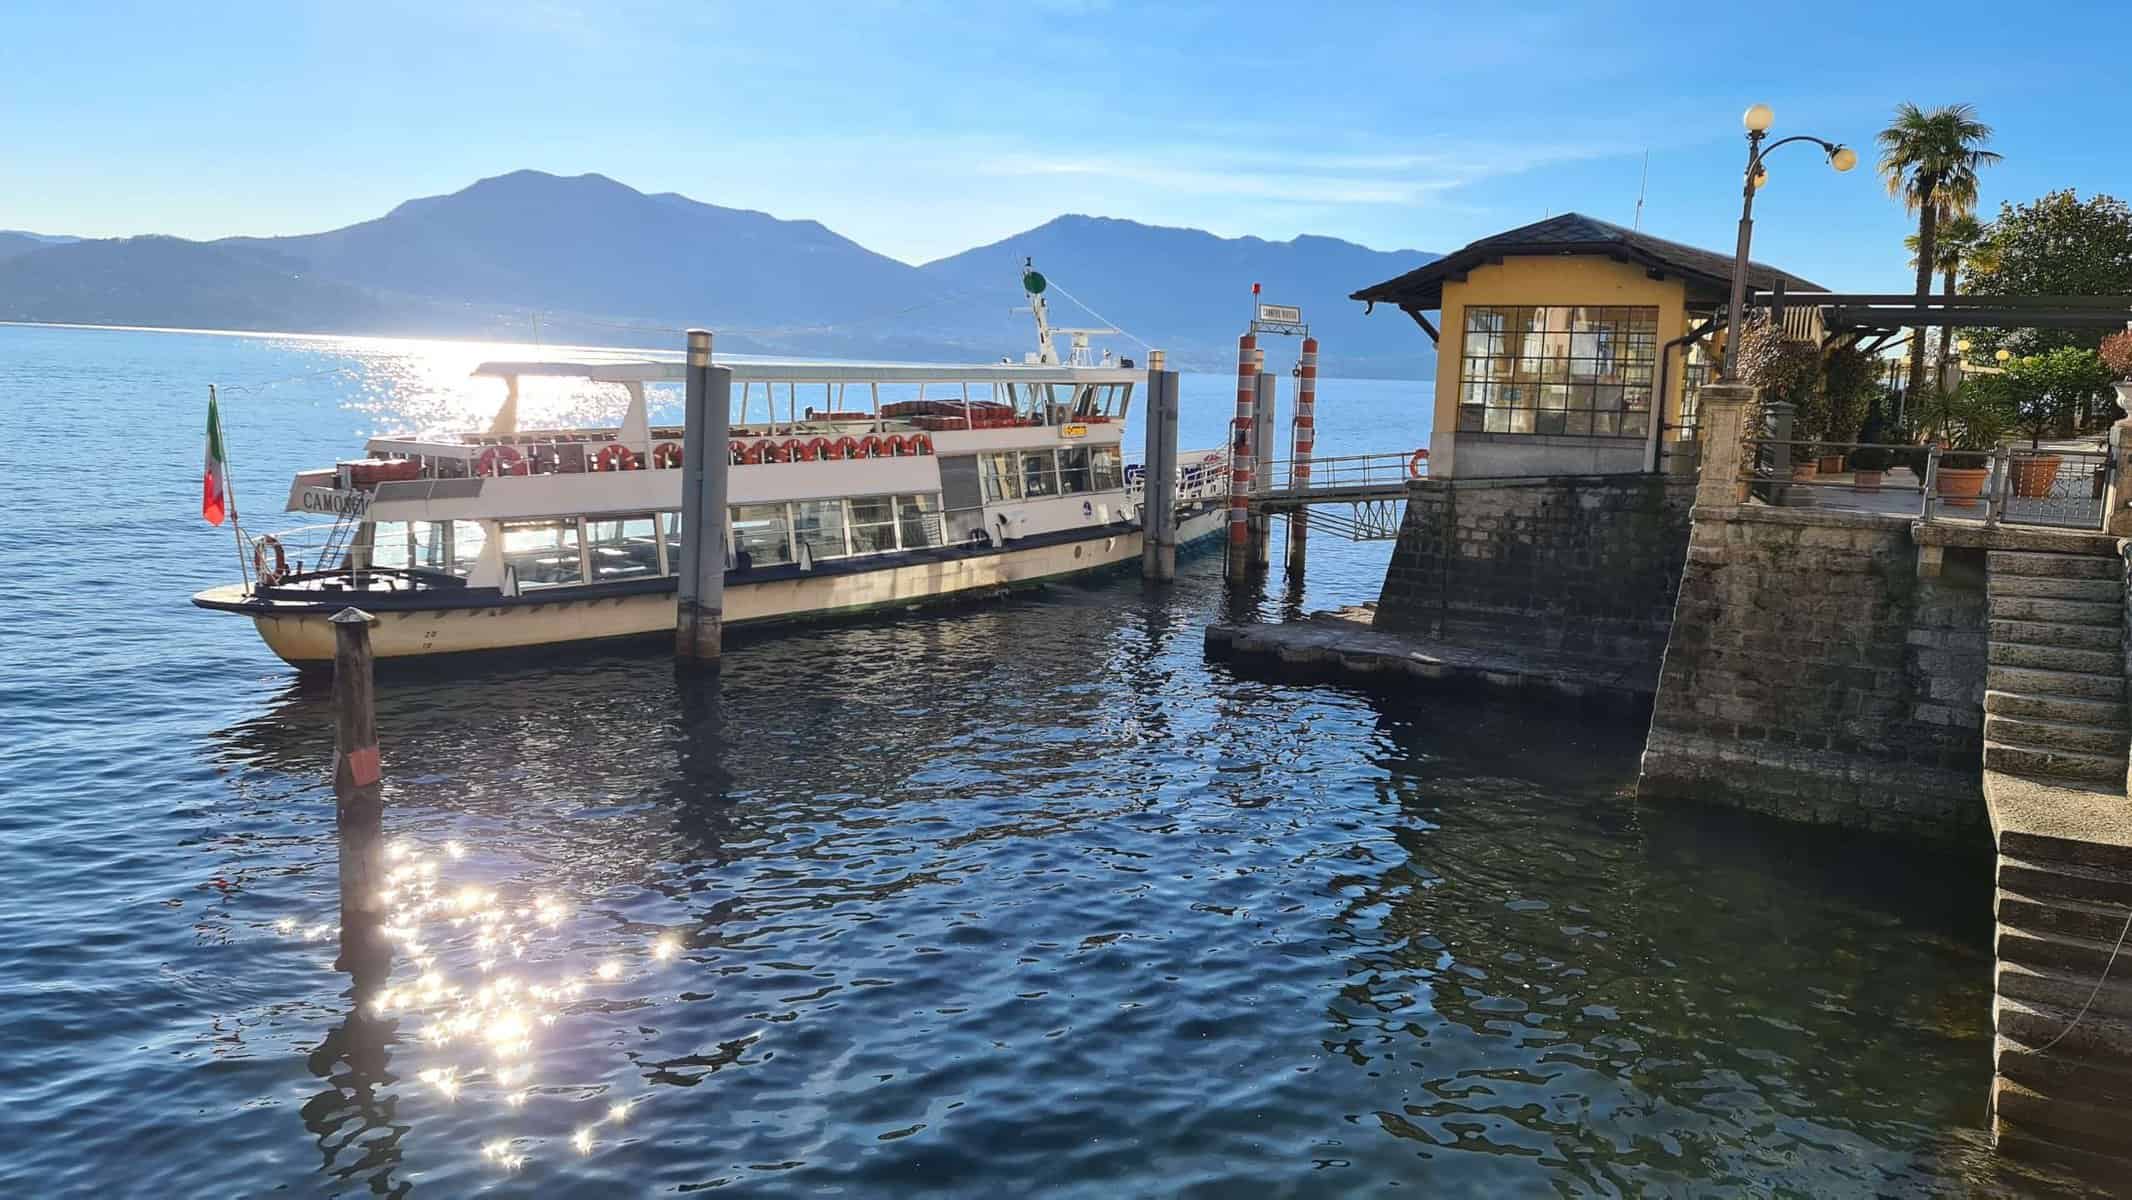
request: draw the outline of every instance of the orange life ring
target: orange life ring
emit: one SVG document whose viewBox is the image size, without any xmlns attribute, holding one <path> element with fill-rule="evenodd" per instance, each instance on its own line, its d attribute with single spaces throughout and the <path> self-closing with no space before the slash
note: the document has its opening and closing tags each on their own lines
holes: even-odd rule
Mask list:
<svg viewBox="0 0 2132 1200">
<path fill-rule="evenodd" d="M 670 469 L 682 466 L 684 456 L 682 443 L 667 441 L 658 443 L 653 449 L 651 457 L 653 466 L 659 469 Z"/>
<path fill-rule="evenodd" d="M 473 473 L 477 478 L 502 475 L 526 475 L 527 469 L 523 457 L 515 448 L 507 445 L 496 445 L 485 448 L 475 461 Z"/>
<path fill-rule="evenodd" d="M 256 539 L 254 543 L 253 563 L 259 587 L 273 587 L 280 583 L 288 574 L 287 558 L 282 545 L 276 537 L 270 534 Z M 269 550 L 271 554 L 272 567 L 267 566 Z"/>
<path fill-rule="evenodd" d="M 797 462 L 802 460 L 803 444 L 798 439 L 789 438 L 778 444 L 776 462 Z"/>
<path fill-rule="evenodd" d="M 827 438 L 817 436 L 806 442 L 802 448 L 804 461 L 818 461 L 828 457 L 832 445 Z"/>
<path fill-rule="evenodd" d="M 919 455 L 929 455 L 933 453 L 933 445 L 928 434 L 922 433 L 915 433 L 910 435 L 905 444 L 909 453 Z"/>
<path fill-rule="evenodd" d="M 746 458 L 747 449 L 746 444 L 737 439 L 729 440 L 729 460 L 731 465 L 744 465 Z"/>
<path fill-rule="evenodd" d="M 1424 468 L 1429 459 L 1429 451 L 1426 447 L 1417 450 L 1409 457 L 1408 468 L 1410 477 L 1418 479 L 1424 477 Z"/>
<path fill-rule="evenodd" d="M 609 443 L 600 450 L 593 460 L 593 470 L 600 471 L 633 470 L 640 468 L 642 464 L 639 456 L 628 447 L 619 443 Z"/>
<path fill-rule="evenodd" d="M 847 435 L 837 439 L 833 445 L 831 457 L 848 460 L 864 457 L 860 442 L 854 437 Z"/>
<path fill-rule="evenodd" d="M 754 440 L 746 443 L 742 456 L 743 465 L 758 465 L 765 461 L 765 454 L 773 448 L 772 444 L 764 440 Z"/>
<path fill-rule="evenodd" d="M 861 441 L 861 450 L 864 457 L 872 458 L 883 457 L 891 453 L 888 447 L 889 440 L 877 435 L 868 435 Z"/>
</svg>

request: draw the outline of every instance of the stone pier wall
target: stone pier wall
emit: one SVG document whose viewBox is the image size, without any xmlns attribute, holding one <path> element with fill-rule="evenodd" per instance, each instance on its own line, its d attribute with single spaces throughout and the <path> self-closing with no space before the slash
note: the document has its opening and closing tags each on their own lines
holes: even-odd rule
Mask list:
<svg viewBox="0 0 2132 1200">
<path fill-rule="evenodd" d="M 1419 633 L 1456 640 L 1498 641 L 1609 660 L 1656 663 L 1665 645 L 1687 541 L 1694 482 L 1664 475 L 1414 481 L 1408 488 L 1406 513 L 1377 607 L 1374 625 L 1382 631 Z"/>
<path fill-rule="evenodd" d="M 1982 702 L 1988 654 L 1982 552 L 1932 548 L 1935 574 L 1921 579 L 1909 521 L 1875 514 L 1741 506 L 1697 507 L 1639 782 L 1641 795 L 1730 804 L 1790 819 L 1949 839 L 1984 836 L 1986 816 L 1981 792 Z"/>
</svg>

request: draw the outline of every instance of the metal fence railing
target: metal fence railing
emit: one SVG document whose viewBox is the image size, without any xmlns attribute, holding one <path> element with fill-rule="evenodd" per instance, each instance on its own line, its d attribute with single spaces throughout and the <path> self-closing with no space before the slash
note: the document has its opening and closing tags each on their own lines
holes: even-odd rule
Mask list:
<svg viewBox="0 0 2132 1200">
<path fill-rule="evenodd" d="M 1280 459 L 1267 462 L 1262 481 L 1262 489 L 1271 491 L 1330 490 L 1400 484 L 1411 478 L 1426 478 L 1428 461 L 1425 452 L 1393 451 L 1341 456 L 1315 457 L 1308 460 Z M 1298 466 L 1306 466 L 1307 477 L 1298 477 Z"/>
<path fill-rule="evenodd" d="M 2108 451 L 2001 446 L 1991 451 L 1964 452 L 1929 446 L 1749 438 L 1743 467 L 1751 496 L 1773 506 L 1840 508 L 1916 516 L 1922 519 L 2036 525 L 2083 529 L 2101 529 L 2114 466 Z"/>
</svg>

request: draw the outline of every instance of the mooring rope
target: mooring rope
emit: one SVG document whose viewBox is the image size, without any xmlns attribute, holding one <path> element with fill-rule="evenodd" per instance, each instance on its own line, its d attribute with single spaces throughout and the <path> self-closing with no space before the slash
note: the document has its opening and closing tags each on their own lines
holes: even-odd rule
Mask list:
<svg viewBox="0 0 2132 1200">
<path fill-rule="evenodd" d="M 2123 947 L 2128 935 L 2132 935 L 2132 910 L 2128 910 L 2126 923 L 2119 936 L 2110 956 L 2089 998 L 2065 1029 L 2050 1042 L 2033 1052 L 2039 1054 L 2049 1051 L 2073 1031 L 2087 1014 L 2107 980 L 2111 970 Z"/>
</svg>

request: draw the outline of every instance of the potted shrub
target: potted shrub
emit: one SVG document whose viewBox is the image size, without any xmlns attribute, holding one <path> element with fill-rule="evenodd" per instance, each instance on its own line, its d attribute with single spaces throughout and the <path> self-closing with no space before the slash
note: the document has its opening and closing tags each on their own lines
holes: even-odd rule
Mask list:
<svg viewBox="0 0 2132 1200">
<path fill-rule="evenodd" d="M 2016 458 L 2011 466 L 2013 494 L 2034 499 L 2050 495 L 2062 462 L 2059 455 L 2040 452 L 2041 437 L 2060 433 L 2083 403 L 2092 403 L 2111 378 L 2111 371 L 2095 353 L 2079 347 L 2063 347 L 2010 361 L 2004 373 L 1995 380 L 2002 407 L 2013 414 L 2015 424 L 2031 439 L 2030 453 Z"/>
<path fill-rule="evenodd" d="M 1785 403 L 1794 406 L 1789 436 L 1793 480 L 1803 482 L 1815 478 L 1817 464 L 1810 443 L 1822 438 L 1825 416 L 1816 384 L 1820 371 L 1820 351 L 1813 343 L 1788 340 L 1768 320 L 1766 314 L 1758 314 L 1741 329 L 1736 367 L 1742 380 L 1757 389 L 1762 404 Z"/>
<path fill-rule="evenodd" d="M 2099 357 L 2110 374 L 2120 410 L 2132 417 L 2132 329 L 2103 338 L 2099 350 Z"/>
<path fill-rule="evenodd" d="M 2007 414 L 1998 389 L 1965 383 L 1951 395 L 1935 396 L 1933 425 L 1942 448 L 1937 470 L 1935 491 L 1948 506 L 1960 508 L 1976 508 L 1990 477 L 1989 461 L 2007 427 Z"/>
<path fill-rule="evenodd" d="M 1891 465 L 1893 453 L 1884 447 L 1865 446 L 1853 451 L 1849 457 L 1849 465 L 1854 474 L 1853 492 L 1880 492 L 1884 471 Z"/>
</svg>

